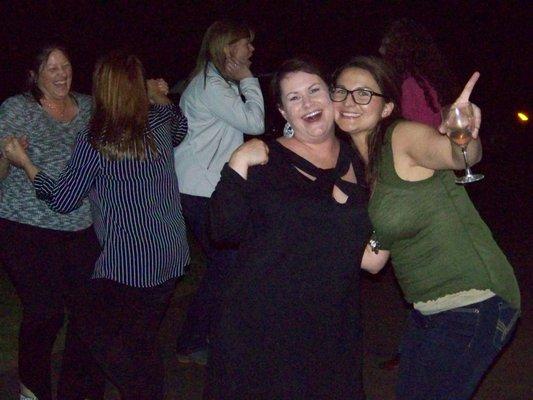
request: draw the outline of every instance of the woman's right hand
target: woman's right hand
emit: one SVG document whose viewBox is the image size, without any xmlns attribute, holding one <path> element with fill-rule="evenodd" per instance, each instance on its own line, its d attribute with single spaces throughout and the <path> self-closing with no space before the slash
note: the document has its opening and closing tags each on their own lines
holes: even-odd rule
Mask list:
<svg viewBox="0 0 533 400">
<path fill-rule="evenodd" d="M 168 97 L 169 87 L 166 81 L 160 78 L 161 79 L 149 79 L 146 81 L 147 93 L 151 103 L 160 104 L 169 104 L 170 100 Z"/>
<path fill-rule="evenodd" d="M 1 142 L 1 148 L 3 156 L 13 165 L 20 168 L 23 168 L 32 163 L 28 156 L 25 150 L 28 145 L 26 138 L 18 138 L 10 135 L 5 137 Z"/>
<path fill-rule="evenodd" d="M 248 167 L 258 165 L 265 165 L 268 161 L 269 148 L 264 142 L 258 139 L 252 139 L 237 148 L 233 153 L 229 161 L 229 166 L 245 179 L 247 178 Z"/>
<path fill-rule="evenodd" d="M 240 61 L 231 56 L 226 58 L 225 65 L 225 72 L 226 76 L 233 80 L 238 81 L 246 78 L 253 77 L 251 70 L 250 72 L 251 60 L 244 61 L 246 62 Z"/>
</svg>

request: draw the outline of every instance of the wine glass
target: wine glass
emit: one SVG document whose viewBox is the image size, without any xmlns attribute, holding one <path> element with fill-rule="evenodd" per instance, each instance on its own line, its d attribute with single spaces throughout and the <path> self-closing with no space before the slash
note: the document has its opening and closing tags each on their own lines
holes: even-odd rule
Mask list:
<svg viewBox="0 0 533 400">
<path fill-rule="evenodd" d="M 465 163 L 465 175 L 456 179 L 455 182 L 459 184 L 464 184 L 478 181 L 484 178 L 484 175 L 480 174 L 473 174 L 468 164 L 467 157 L 467 147 L 472 138 L 472 131 L 475 125 L 474 112 L 471 103 L 466 103 L 464 104 L 453 104 L 442 109 L 442 114 L 443 122 L 449 137 L 452 142 L 461 148 Z"/>
</svg>

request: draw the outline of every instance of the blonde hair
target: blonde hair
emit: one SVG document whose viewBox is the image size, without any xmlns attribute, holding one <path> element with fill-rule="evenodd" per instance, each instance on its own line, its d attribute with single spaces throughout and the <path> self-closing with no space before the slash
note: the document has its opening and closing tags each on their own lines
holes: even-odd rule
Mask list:
<svg viewBox="0 0 533 400">
<path fill-rule="evenodd" d="M 226 46 L 233 44 L 242 39 L 248 39 L 252 41 L 254 37 L 254 32 L 244 24 L 239 24 L 229 21 L 216 21 L 205 32 L 197 59 L 196 65 L 189 77 L 189 81 L 194 77 L 202 72 L 204 73 L 204 85 L 206 77 L 208 62 L 212 62 L 219 72 L 224 76 L 224 65 L 226 58 L 224 50 Z"/>
<path fill-rule="evenodd" d="M 93 93 L 94 109 L 90 124 L 89 140 L 92 146 L 108 159 L 115 160 L 121 159 L 126 157 L 141 160 L 146 158 L 147 149 L 154 155 L 158 154 L 155 143 L 148 129 L 148 113 L 150 105 L 146 89 L 143 66 L 139 59 L 134 55 L 118 52 L 114 52 L 102 58 L 97 64 L 93 76 Z"/>
</svg>

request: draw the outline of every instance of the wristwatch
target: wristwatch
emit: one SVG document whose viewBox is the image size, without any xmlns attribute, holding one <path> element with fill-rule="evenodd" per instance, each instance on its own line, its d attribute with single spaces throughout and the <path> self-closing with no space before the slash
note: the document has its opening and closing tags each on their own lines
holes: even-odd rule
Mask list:
<svg viewBox="0 0 533 400">
<path fill-rule="evenodd" d="M 377 255 L 381 247 L 381 243 L 377 240 L 375 231 L 373 231 L 372 235 L 369 241 L 369 245 L 370 245 L 372 251 Z"/>
</svg>

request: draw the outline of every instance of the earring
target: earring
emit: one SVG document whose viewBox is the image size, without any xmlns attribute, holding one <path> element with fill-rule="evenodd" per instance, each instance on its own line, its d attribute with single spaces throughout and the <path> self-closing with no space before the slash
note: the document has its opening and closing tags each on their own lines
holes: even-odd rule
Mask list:
<svg viewBox="0 0 533 400">
<path fill-rule="evenodd" d="M 289 138 L 293 137 L 294 133 L 294 131 L 291 125 L 287 122 L 284 127 L 283 132 L 283 136 Z"/>
</svg>

